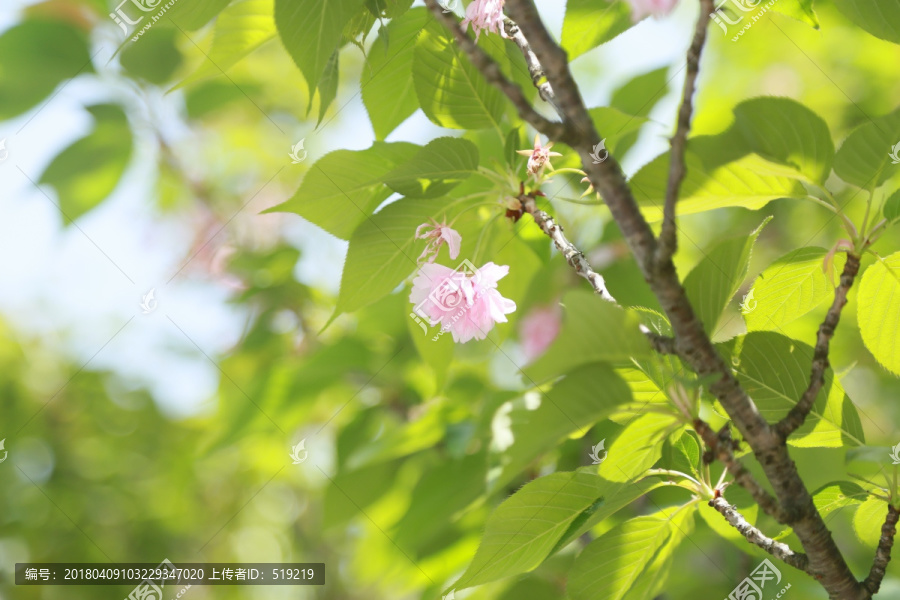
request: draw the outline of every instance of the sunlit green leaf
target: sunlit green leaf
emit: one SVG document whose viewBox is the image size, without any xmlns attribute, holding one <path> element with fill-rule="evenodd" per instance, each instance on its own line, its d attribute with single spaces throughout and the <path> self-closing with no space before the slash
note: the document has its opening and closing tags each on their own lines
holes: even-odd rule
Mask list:
<svg viewBox="0 0 900 600">
<path fill-rule="evenodd" d="M 377 139 L 383 139 L 414 112 L 419 106 L 411 75 L 417 36 L 432 17 L 426 8 L 418 7 L 391 21 L 379 34 L 372 46 L 363 69 L 360 83 L 363 99 Z"/>
<path fill-rule="evenodd" d="M 709 335 L 714 338 L 719 330 L 719 323 L 725 308 L 737 291 L 746 276 L 753 247 L 762 230 L 771 218 L 770 217 L 748 236 L 721 242 L 704 254 L 704 258 L 687 276 L 684 281 L 684 287 L 697 315 L 700 319 Z"/>
<path fill-rule="evenodd" d="M 343 29 L 346 24 L 363 6 L 363 0 L 275 0 L 274 18 L 278 33 L 285 48 L 303 74 L 309 86 L 310 94 L 316 89 L 330 59 L 340 43 Z"/>
<path fill-rule="evenodd" d="M 833 276 L 830 281 L 824 272 L 823 260 L 828 251 L 822 248 L 808 247 L 795 250 L 780 258 L 765 269 L 755 282 L 752 291 L 752 298 L 749 293 L 743 310 L 748 330 L 777 330 L 807 313 L 833 296 L 834 290 L 832 281 L 837 281 L 845 259 L 843 254 L 836 256 L 832 268 Z"/>
<path fill-rule="evenodd" d="M 504 107 L 503 97 L 499 91 L 487 82 L 478 70 L 469 62 L 451 34 L 435 21 L 430 19 L 418 37 L 415 48 L 412 75 L 419 104 L 428 118 L 435 123 L 444 127 L 458 129 L 474 129 L 498 127 Z"/>
<path fill-rule="evenodd" d="M 882 261 L 876 262 L 866 269 L 860 283 L 858 298 L 858 323 L 866 346 L 882 366 L 896 375 L 900 375 L 900 347 L 896 342 L 900 336 L 900 251 L 889 256 Z"/>
</svg>

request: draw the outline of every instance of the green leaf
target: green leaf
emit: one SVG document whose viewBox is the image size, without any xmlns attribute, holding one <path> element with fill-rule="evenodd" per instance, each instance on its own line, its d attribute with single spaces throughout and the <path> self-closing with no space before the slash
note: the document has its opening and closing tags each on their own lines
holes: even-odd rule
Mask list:
<svg viewBox="0 0 900 600">
<path fill-rule="evenodd" d="M 567 0 L 562 32 L 562 45 L 571 60 L 612 39 L 632 26 L 631 10 L 628 3 L 616 0 Z"/>
<path fill-rule="evenodd" d="M 631 402 L 631 394 L 625 382 L 610 368 L 600 363 L 577 368 L 547 391 L 532 390 L 523 397 L 502 405 L 493 418 L 494 439 L 492 447 L 496 454 L 492 458 L 497 467 L 492 475 L 491 487 L 495 489 L 510 481 L 537 457 L 551 450 L 564 440 L 573 436 L 582 436 L 597 422 L 605 418 L 619 406 Z"/>
<path fill-rule="evenodd" d="M 452 35 L 434 20 L 430 20 L 419 36 L 415 47 L 412 74 L 419 103 L 427 117 L 433 122 L 444 127 L 458 129 L 474 129 L 497 127 L 504 109 L 503 97 L 500 92 L 490 85 L 464 55 Z"/>
<path fill-rule="evenodd" d="M 634 311 L 623 309 L 603 300 L 588 291 L 570 291 L 565 296 L 562 303 L 565 309 L 563 325 L 559 335 L 547 351 L 531 365 L 524 369 L 525 375 L 535 382 L 539 383 L 583 364 L 600 361 L 628 361 L 633 357 L 648 356 L 650 352 L 649 345 L 639 329 L 640 319 Z"/>
<path fill-rule="evenodd" d="M 377 139 L 382 140 L 418 109 L 419 105 L 411 75 L 415 50 L 416 38 L 427 22 L 433 18 L 425 7 L 417 7 L 395 19 L 382 29 L 372 46 L 363 69 L 360 83 L 363 102 L 366 107 Z"/>
<path fill-rule="evenodd" d="M 704 166 L 702 159 L 689 150 L 686 155 L 687 174 L 682 186 L 676 211 L 679 216 L 728 207 L 741 207 L 753 210 L 761 208 L 773 200 L 786 197 L 805 197 L 806 193 L 800 183 L 775 171 L 772 164 L 755 155 L 746 156 L 736 161 L 708 169 Z M 656 158 L 635 174 L 631 181 L 635 197 L 648 220 L 657 221 L 661 219 L 668 177 L 669 157 L 667 153 Z"/>
<path fill-rule="evenodd" d="M 609 482 L 601 478 L 603 485 L 603 491 L 601 497 L 589 508 L 572 521 L 567 531 L 557 542 L 549 554 L 551 556 L 563 549 L 600 523 L 641 497 L 656 489 L 667 485 L 665 481 L 655 478 L 651 478 L 628 482 Z"/>
<path fill-rule="evenodd" d="M 389 143 L 375 142 L 371 148 L 361 151 L 339 150 L 325 155 L 310 168 L 296 193 L 286 202 L 269 210 L 296 213 L 340 239 L 349 239 L 354 231 L 392 192 L 383 183 L 383 177 L 396 166 L 411 159 L 421 147 L 405 142 Z"/>
<path fill-rule="evenodd" d="M 646 119 L 658 102 L 668 94 L 669 88 L 667 79 L 668 67 L 664 67 L 638 76 L 630 80 L 617 89 L 613 91 L 610 102 L 610 106 L 626 114 L 632 115 Z M 615 153 L 620 156 L 627 152 L 638 139 L 638 131 L 636 130 L 622 136 L 617 145 Z M 601 124 L 597 123 L 600 132 L 605 135 L 606 131 Z"/>
<path fill-rule="evenodd" d="M 893 147 L 900 139 L 900 109 L 887 115 L 876 118 L 861 125 L 850 134 L 836 154 L 834 166 L 835 172 L 845 181 L 865 189 L 875 189 L 898 172 L 898 165 L 893 164 L 891 155 Z"/>
<path fill-rule="evenodd" d="M 814 348 L 774 332 L 751 332 L 744 337 L 739 356 L 733 357 L 737 376 L 758 407 L 761 414 L 770 422 L 778 422 L 797 403 L 808 385 Z M 828 369 L 825 375 L 825 384 L 804 424 L 789 440 L 790 444 L 800 447 L 837 447 L 864 444 L 864 437 L 856 409 L 834 376 L 833 371 Z"/>
<path fill-rule="evenodd" d="M 699 477 L 698 465 L 700 464 L 700 447 L 694 434 L 688 431 L 684 431 L 672 445 L 673 455 L 673 468 L 688 474 L 692 474 Z"/>
<path fill-rule="evenodd" d="M 683 507 L 680 514 L 684 519 L 672 523 L 671 534 L 661 548 L 653 557 L 637 581 L 627 592 L 622 600 L 655 600 L 664 589 L 674 562 L 674 555 L 677 548 L 693 531 L 694 525 L 693 515 L 700 504 Z"/>
<path fill-rule="evenodd" d="M 884 203 L 882 212 L 885 219 L 890 223 L 894 223 L 900 220 L 900 190 L 893 193 Z"/>
<path fill-rule="evenodd" d="M 398 166 L 384 176 L 385 184 L 396 192 L 408 197 L 423 198 L 433 198 L 444 195 L 476 171 L 479 161 L 478 148 L 470 141 L 460 138 L 443 137 L 431 141 L 410 160 Z"/>
<path fill-rule="evenodd" d="M 428 323 L 417 317 L 411 306 L 407 321 L 410 335 L 421 358 L 431 367 L 435 374 L 437 387 L 440 391 L 446 381 L 447 371 L 452 362 L 456 345 L 451 335 L 442 335 L 435 339 L 438 329 L 428 329 Z"/>
<path fill-rule="evenodd" d="M 735 118 L 734 126 L 740 133 L 752 151 L 769 160 L 791 166 L 814 182 L 822 184 L 829 176 L 835 151 L 830 132 L 824 120 L 804 105 L 788 98 L 762 97 L 745 101 L 734 108 Z"/>
<path fill-rule="evenodd" d="M 858 321 L 864 343 L 879 363 L 893 374 L 900 375 L 900 346 L 896 343 L 900 335 L 900 251 L 867 268 L 862 278 L 858 295 Z"/>
<path fill-rule="evenodd" d="M 604 489 L 602 477 L 592 473 L 578 471 L 554 473 L 530 482 L 500 505 L 488 518 L 480 545 L 469 567 L 453 587 L 458 590 L 529 571 L 541 564 L 573 520 L 600 500 Z"/>
<path fill-rule="evenodd" d="M 369 10 L 374 16 L 392 19 L 398 18 L 406 12 L 410 7 L 413 0 L 366 0 L 366 5 Z"/>
<path fill-rule="evenodd" d="M 900 0 L 879 0 L 875 2 L 867 2 L 863 0 L 835 0 L 836 6 L 847 18 L 866 31 L 876 37 L 894 43 L 900 43 Z"/>
<path fill-rule="evenodd" d="M 661 458 L 663 446 L 666 438 L 678 425 L 678 417 L 673 414 L 650 412 L 632 419 L 612 442 L 606 444 L 608 455 L 606 460 L 599 466 L 598 473 L 606 479 L 612 481 L 631 484 L 636 479 L 642 476 Z"/>
<path fill-rule="evenodd" d="M 199 29 L 208 23 L 228 6 L 231 0 L 191 0 L 187 2 L 177 2 L 164 13 L 164 18 L 170 18 L 182 29 L 191 31 Z"/>
<path fill-rule="evenodd" d="M 340 44 L 343 28 L 359 10 L 363 4 L 363 0 L 275 0 L 275 9 L 274 13 L 276 28 L 285 48 L 303 74 L 309 86 L 310 96 L 317 87 L 331 57 Z"/>
<path fill-rule="evenodd" d="M 395 526 L 396 532 L 391 535 L 398 546 L 419 552 L 439 534 L 453 524 L 455 514 L 464 509 L 484 492 L 487 466 L 485 452 L 483 451 L 455 460 L 443 458 L 427 468 L 411 493 L 409 508 Z"/>
<path fill-rule="evenodd" d="M 60 210 L 66 218 L 73 221 L 99 204 L 115 189 L 130 160 L 132 149 L 132 137 L 127 118 L 122 109 L 115 105 L 101 104 L 87 107 L 95 122 L 93 131 L 68 147 L 56 156 L 40 177 L 39 183 L 51 185 L 58 193 Z"/>
<path fill-rule="evenodd" d="M 620 140 L 638 131 L 647 121 L 645 117 L 630 115 L 611 107 L 599 107 L 588 110 L 595 125 L 604 137 L 606 148 L 614 154 L 618 154 Z"/>
<path fill-rule="evenodd" d="M 183 59 L 176 45 L 176 37 L 181 35 L 176 29 L 159 27 L 147 31 L 141 38 L 139 43 L 132 44 L 126 47 L 120 56 L 120 63 L 132 77 L 141 78 L 153 84 L 160 85 L 170 80 L 181 64 Z"/>
<path fill-rule="evenodd" d="M 823 260 L 827 253 L 824 248 L 808 247 L 795 250 L 775 261 L 760 274 L 746 300 L 745 317 L 748 330 L 777 330 L 809 312 L 826 300 L 833 297 L 834 289 L 832 284 L 843 268 L 844 254 L 837 256 L 832 267 L 834 277 L 830 282 L 823 269 Z"/>
<path fill-rule="evenodd" d="M 888 510 L 888 504 L 883 500 L 874 496 L 870 497 L 860 504 L 853 517 L 852 523 L 854 531 L 861 542 L 871 548 L 875 548 L 878 544 L 881 534 L 882 525 L 885 521 Z"/>
<path fill-rule="evenodd" d="M 207 57 L 195 71 L 179 83 L 174 89 L 195 83 L 211 77 L 215 77 L 226 71 L 262 45 L 276 36 L 276 28 L 273 14 L 274 8 L 274 0 L 242 0 L 226 8 L 219 16 L 215 25 L 212 45 L 207 53 Z"/>
<path fill-rule="evenodd" d="M 723 311 L 737 291 L 746 276 L 752 249 L 762 229 L 772 217 L 769 217 L 754 231 L 749 236 L 727 240 L 714 246 L 684 280 L 684 287 L 694 309 L 709 334 L 714 338 L 719 329 L 719 324 Z"/>
<path fill-rule="evenodd" d="M 819 30 L 819 24 L 816 13 L 813 8 L 813 0 L 780 0 L 772 6 L 772 10 L 786 15 L 799 21 L 808 24 L 814 28 Z"/>
<path fill-rule="evenodd" d="M 572 600 L 621 600 L 636 585 L 640 587 L 654 582 L 640 581 L 646 571 L 661 568 L 661 563 L 669 560 L 677 546 L 693 529 L 694 506 L 667 508 L 651 515 L 637 517 L 618 525 L 589 544 L 576 560 L 568 579 L 567 591 Z"/>
<path fill-rule="evenodd" d="M 30 109 L 52 93 L 60 83 L 81 73 L 93 72 L 86 37 L 75 28 L 60 21 L 35 19 L 24 21 L 9 28 L 0 35 L 0 121 L 9 119 Z"/>
<path fill-rule="evenodd" d="M 417 226 L 431 219 L 457 212 L 478 199 L 445 201 L 407 198 L 389 205 L 362 223 L 352 235 L 342 276 L 340 290 L 333 318 L 345 312 L 351 312 L 369 304 L 388 294 L 416 269 L 419 252 L 414 236 Z"/>
<path fill-rule="evenodd" d="M 320 125 L 326 114 L 328 109 L 337 96 L 339 80 L 339 50 L 336 50 L 331 56 L 319 81 L 316 92 L 319 103 L 317 122 L 317 127 Z M 309 110 L 312 110 L 312 103 L 309 103 Z"/>
</svg>

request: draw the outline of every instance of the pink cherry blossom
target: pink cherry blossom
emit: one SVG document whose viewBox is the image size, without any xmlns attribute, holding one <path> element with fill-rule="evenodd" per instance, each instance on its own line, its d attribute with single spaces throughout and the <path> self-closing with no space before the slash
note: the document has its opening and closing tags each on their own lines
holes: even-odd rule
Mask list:
<svg viewBox="0 0 900 600">
<path fill-rule="evenodd" d="M 516 306 L 513 301 L 503 297 L 497 289 L 497 282 L 508 274 L 510 268 L 490 262 L 470 273 L 463 270 L 454 270 L 442 265 L 430 264 L 423 265 L 413 283 L 409 299 L 415 306 L 435 324 L 441 324 L 441 331 L 449 331 L 456 343 L 464 343 L 472 339 L 485 339 L 496 323 L 507 322 L 506 315 L 515 311 Z"/>
<path fill-rule="evenodd" d="M 658 18 L 670 14 L 679 1 L 677 0 L 628 0 L 632 10 L 632 20 L 635 22 L 639 21 L 647 15 L 651 15 Z"/>
<path fill-rule="evenodd" d="M 545 146 L 540 143 L 540 136 L 536 135 L 534 141 L 534 147 L 530 150 L 519 150 L 517 153 L 524 156 L 529 156 L 527 167 L 528 173 L 537 176 L 541 173 L 546 165 L 550 165 L 550 157 L 562 157 L 560 153 L 550 151 L 554 142 L 550 142 Z"/>
<path fill-rule="evenodd" d="M 448 247 L 448 251 L 451 259 L 456 259 L 460 252 L 461 236 L 458 232 L 450 227 L 446 223 L 446 218 L 441 224 L 432 219 L 430 223 L 424 223 L 418 226 L 415 233 L 415 238 L 429 240 L 427 245 L 418 259 L 419 263 L 425 261 L 433 263 L 442 245 L 446 243 Z"/>
<path fill-rule="evenodd" d="M 503 12 L 504 0 L 473 0 L 468 6 L 466 10 L 466 17 L 460 22 L 465 32 L 470 22 L 475 33 L 476 43 L 481 32 L 485 30 L 490 32 L 499 33 L 504 37 L 503 28 L 503 21 L 504 17 Z"/>
<path fill-rule="evenodd" d="M 561 315 L 558 306 L 550 306 L 535 309 L 522 319 L 519 326 L 519 333 L 523 351 L 529 363 L 542 354 L 556 338 L 560 330 L 561 324 Z"/>
</svg>

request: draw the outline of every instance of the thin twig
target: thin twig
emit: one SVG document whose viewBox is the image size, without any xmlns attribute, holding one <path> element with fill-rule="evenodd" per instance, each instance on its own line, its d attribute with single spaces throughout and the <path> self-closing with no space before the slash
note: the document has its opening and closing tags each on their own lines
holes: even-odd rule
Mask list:
<svg viewBox="0 0 900 600">
<path fill-rule="evenodd" d="M 460 47 L 472 63 L 486 79 L 490 83 L 506 95 L 516 108 L 520 117 L 542 133 L 552 139 L 559 139 L 563 134 L 564 126 L 560 123 L 550 121 L 538 113 L 532 106 L 519 87 L 507 79 L 496 62 L 473 41 L 462 29 L 457 22 L 456 17 L 451 13 L 445 13 L 443 8 L 434 0 L 425 0 L 426 5 L 440 22 L 453 33 Z"/>
<path fill-rule="evenodd" d="M 891 552 L 896 532 L 896 526 L 900 517 L 900 509 L 892 505 L 888 505 L 888 513 L 882 528 L 882 532 L 876 552 L 873 564 L 867 577 L 862 584 L 865 589 L 872 595 L 875 595 L 878 591 L 886 572 L 886 568 L 891 558 Z"/>
<path fill-rule="evenodd" d="M 832 304 L 818 330 L 817 341 L 814 351 L 811 372 L 810 383 L 797 403 L 789 412 L 774 428 L 778 436 L 785 439 L 803 424 L 825 382 L 825 373 L 829 365 L 829 353 L 830 343 L 840 319 L 841 312 L 847 301 L 847 296 L 853 284 L 860 267 L 860 257 L 848 252 L 846 263 L 840 279 L 840 284 L 835 290 L 835 296 Z"/>
<path fill-rule="evenodd" d="M 733 452 L 736 446 L 730 435 L 727 425 L 717 433 L 702 419 L 696 418 L 693 424 L 695 430 L 703 440 L 710 452 L 722 462 L 735 481 L 747 490 L 762 509 L 780 523 L 788 524 L 788 516 L 775 498 L 765 490 L 742 463 L 736 459 Z"/>
<path fill-rule="evenodd" d="M 564 118 L 564 114 L 556 103 L 556 98 L 551 85 L 547 79 L 542 66 L 530 46 L 530 45 L 518 26 L 512 19 L 506 17 L 504 20 L 504 31 L 507 37 L 513 41 L 519 48 L 524 58 L 534 85 L 542 99 L 551 105 L 561 118 Z"/>
<path fill-rule="evenodd" d="M 734 506 L 730 505 L 723 497 L 711 499 L 708 504 L 718 512 L 751 543 L 755 545 L 788 564 L 802 571 L 810 573 L 808 558 L 806 554 L 795 552 L 785 544 L 774 540 L 766 536 L 758 529 L 749 523 Z"/>
<path fill-rule="evenodd" d="M 522 194 L 517 198 L 522 205 L 523 210 L 531 215 L 535 222 L 550 239 L 576 273 L 588 281 L 594 290 L 602 299 L 615 303 L 615 300 L 608 290 L 604 278 L 594 271 L 582 252 L 566 238 L 562 227 L 546 212 L 536 207 L 534 195 Z"/>
<path fill-rule="evenodd" d="M 707 36 L 709 16 L 714 10 L 713 0 L 700 0 L 700 12 L 695 28 L 693 39 L 687 53 L 686 64 L 686 72 L 681 103 L 678 114 L 676 131 L 671 141 L 669 173 L 663 213 L 663 220 L 656 257 L 657 263 L 669 260 L 677 249 L 676 206 L 681 186 L 686 174 L 685 154 L 693 112 L 693 98 L 695 94 L 701 56 Z"/>
</svg>

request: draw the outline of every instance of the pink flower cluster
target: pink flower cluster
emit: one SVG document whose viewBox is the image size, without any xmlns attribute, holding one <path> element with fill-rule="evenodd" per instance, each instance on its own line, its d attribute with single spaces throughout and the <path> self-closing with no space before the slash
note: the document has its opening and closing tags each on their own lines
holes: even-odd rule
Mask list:
<svg viewBox="0 0 900 600">
<path fill-rule="evenodd" d="M 516 310 L 515 302 L 503 297 L 498 290 L 498 281 L 508 274 L 510 268 L 490 262 L 477 269 L 466 260 L 460 268 L 453 269 L 433 262 L 433 255 L 429 262 L 421 266 L 417 275 L 414 279 L 409 301 L 414 304 L 414 313 L 427 318 L 434 325 L 440 325 L 442 333 L 449 331 L 456 343 L 464 343 L 473 339 L 480 340 L 485 339 L 496 323 L 508 322 L 506 316 Z M 460 234 L 444 224 L 424 224 L 417 228 L 416 239 L 430 239 L 429 248 L 436 243 L 437 249 L 445 239 L 450 247 L 451 258 L 459 254 Z"/>
<path fill-rule="evenodd" d="M 504 17 L 503 12 L 504 0 L 473 0 L 468 6 L 466 10 L 466 15 L 461 24 L 465 32 L 470 22 L 475 33 L 476 43 L 481 32 L 485 30 L 503 35 L 503 21 Z"/>
<path fill-rule="evenodd" d="M 419 257 L 418 262 L 426 261 L 433 264 L 442 245 L 446 243 L 448 247 L 448 251 L 451 259 L 456 259 L 460 251 L 461 235 L 446 224 L 446 219 L 440 223 L 431 218 L 431 223 L 424 223 L 418 226 L 415 234 L 415 238 L 429 240 L 429 242 Z"/>
</svg>

